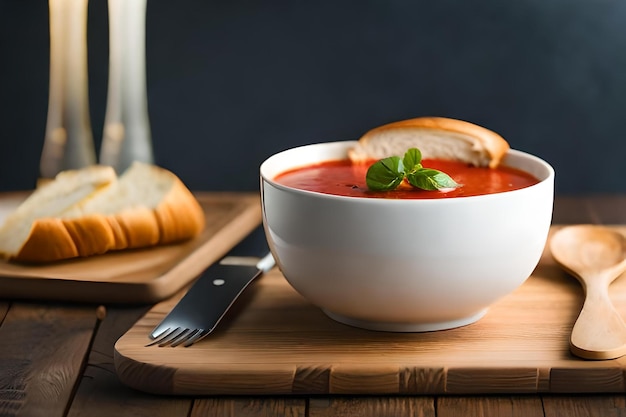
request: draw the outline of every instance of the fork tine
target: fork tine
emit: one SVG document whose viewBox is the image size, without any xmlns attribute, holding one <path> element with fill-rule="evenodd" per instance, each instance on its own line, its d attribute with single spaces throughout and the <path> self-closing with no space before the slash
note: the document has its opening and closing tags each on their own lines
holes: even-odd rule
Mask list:
<svg viewBox="0 0 626 417">
<path fill-rule="evenodd" d="M 170 340 L 174 339 L 180 335 L 185 329 L 180 327 L 178 327 L 163 333 L 153 341 L 147 345 L 145 346 L 151 346 L 157 344 L 162 347 L 164 343 L 167 344 Z"/>
<path fill-rule="evenodd" d="M 160 338 L 166 334 L 166 333 L 171 331 L 174 330 L 171 326 L 167 326 L 162 323 L 161 325 L 154 329 L 150 335 L 151 339 L 155 340 Z"/>
<path fill-rule="evenodd" d="M 174 347 L 178 345 L 179 341 L 183 341 L 187 338 L 188 334 L 192 332 L 192 330 L 190 329 L 185 328 L 182 332 L 179 333 L 173 337 L 161 342 L 159 345 L 159 347 L 169 346 Z"/>
<path fill-rule="evenodd" d="M 186 332 L 170 344 L 171 347 L 175 347 L 180 345 L 181 344 L 182 344 L 191 338 L 200 331 L 198 330 L 200 329 L 188 329 L 188 331 Z"/>
<path fill-rule="evenodd" d="M 160 347 L 168 346 L 169 345 L 173 342 L 174 342 L 179 338 L 184 336 L 189 330 L 190 329 L 182 328 L 178 328 L 176 332 L 172 333 L 169 337 L 162 339 L 158 345 Z"/>
<path fill-rule="evenodd" d="M 177 328 L 173 329 L 169 327 L 167 328 L 156 335 L 152 334 L 150 335 L 153 340 L 149 343 L 145 345 L 146 347 L 151 346 L 157 344 L 163 339 L 165 338 L 176 330 Z"/>
<path fill-rule="evenodd" d="M 196 333 L 187 339 L 187 340 L 183 345 L 184 347 L 188 347 L 200 340 L 206 336 L 211 332 L 203 329 L 196 329 L 199 331 Z"/>
</svg>

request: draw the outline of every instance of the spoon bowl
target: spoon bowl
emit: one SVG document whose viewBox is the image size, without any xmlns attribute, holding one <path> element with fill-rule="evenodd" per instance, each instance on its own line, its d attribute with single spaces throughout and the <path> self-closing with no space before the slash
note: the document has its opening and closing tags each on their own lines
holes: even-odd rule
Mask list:
<svg viewBox="0 0 626 417">
<path fill-rule="evenodd" d="M 626 355 L 626 325 L 612 304 L 608 293 L 609 285 L 626 270 L 626 236 L 612 229 L 593 225 L 578 225 L 565 227 L 554 234 L 550 241 L 550 249 L 556 262 L 579 280 L 585 292 L 585 300 L 581 311 L 572 331 L 569 345 L 573 354 L 586 359 L 612 359 Z"/>
</svg>

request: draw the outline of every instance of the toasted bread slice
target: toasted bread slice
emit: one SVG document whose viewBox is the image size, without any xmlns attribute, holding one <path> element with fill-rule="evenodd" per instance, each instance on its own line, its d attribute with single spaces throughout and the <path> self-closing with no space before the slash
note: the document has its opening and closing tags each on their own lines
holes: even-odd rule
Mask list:
<svg viewBox="0 0 626 417">
<path fill-rule="evenodd" d="M 47 197 L 55 194 L 51 191 L 36 190 L 17 210 L 16 214 L 25 207 L 44 205 L 61 208 L 53 210 L 43 209 L 26 216 L 11 216 L 0 230 L 0 253 L 4 257 L 16 261 L 38 263 L 105 253 L 114 250 L 145 247 L 176 242 L 192 238 L 201 232 L 204 227 L 205 219 L 203 210 L 193 195 L 176 175 L 167 170 L 153 165 L 136 162 L 120 177 L 77 201 L 65 199 L 61 194 L 56 199 Z M 88 172 L 89 167 L 70 176 L 63 175 L 43 187 L 70 188 L 75 186 L 74 181 L 85 181 L 80 172 Z"/>
<path fill-rule="evenodd" d="M 395 155 L 401 156 L 410 148 L 419 148 L 424 159 L 439 159 L 458 160 L 477 166 L 497 167 L 509 148 L 508 142 L 498 134 L 483 127 L 464 121 L 453 119 L 437 117 L 421 117 L 387 124 L 373 129 L 365 133 L 359 140 L 357 145 L 349 151 L 348 157 L 356 163 L 380 159 Z"/>
</svg>

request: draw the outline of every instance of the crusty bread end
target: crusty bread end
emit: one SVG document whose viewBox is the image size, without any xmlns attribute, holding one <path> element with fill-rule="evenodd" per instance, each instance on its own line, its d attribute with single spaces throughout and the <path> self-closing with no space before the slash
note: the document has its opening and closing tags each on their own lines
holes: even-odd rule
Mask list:
<svg viewBox="0 0 626 417">
<path fill-rule="evenodd" d="M 483 127 L 461 120 L 438 117 L 421 117 L 387 124 L 373 129 L 365 133 L 359 140 L 357 145 L 349 151 L 348 155 L 351 160 L 356 163 L 380 159 L 395 155 L 401 156 L 410 148 L 415 147 L 421 150 L 423 158 L 459 160 L 477 166 L 497 167 L 510 147 L 506 140 L 496 133 Z"/>
</svg>

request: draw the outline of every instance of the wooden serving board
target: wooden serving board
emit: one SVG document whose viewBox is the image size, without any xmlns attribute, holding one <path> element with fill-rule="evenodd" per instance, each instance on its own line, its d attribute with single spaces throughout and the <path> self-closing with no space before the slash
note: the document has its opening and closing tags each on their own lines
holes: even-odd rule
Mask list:
<svg viewBox="0 0 626 417">
<path fill-rule="evenodd" d="M 604 361 L 586 361 L 573 356 L 569 350 L 569 334 L 583 302 L 583 292 L 576 280 L 562 271 L 546 250 L 535 272 L 519 289 L 492 306 L 486 316 L 476 323 L 456 329 L 423 333 L 391 333 L 363 330 L 337 323 L 309 304 L 291 288 L 277 268 L 259 279 L 240 300 L 216 332 L 189 348 L 145 346 L 149 341 L 148 333 L 175 306 L 178 296 L 158 304 L 117 341 L 115 348 L 115 367 L 122 382 L 137 389 L 153 393 L 189 395 L 246 394 L 428 394 L 625 392 L 626 358 Z M 626 280 L 623 276 L 611 286 L 611 296 L 619 311 L 626 317 Z M 626 227 L 618 228 L 626 235 Z"/>
<path fill-rule="evenodd" d="M 0 261 L 0 299 L 37 299 L 105 303 L 152 303 L 160 301 L 175 294 L 197 277 L 200 272 L 223 255 L 261 222 L 260 199 L 258 193 L 213 193 L 204 192 L 195 194 L 205 212 L 206 224 L 204 231 L 197 238 L 183 243 L 138 250 L 130 250 L 42 265 L 28 265 Z M 26 197 L 27 193 L 0 194 L 0 221 Z"/>
</svg>

